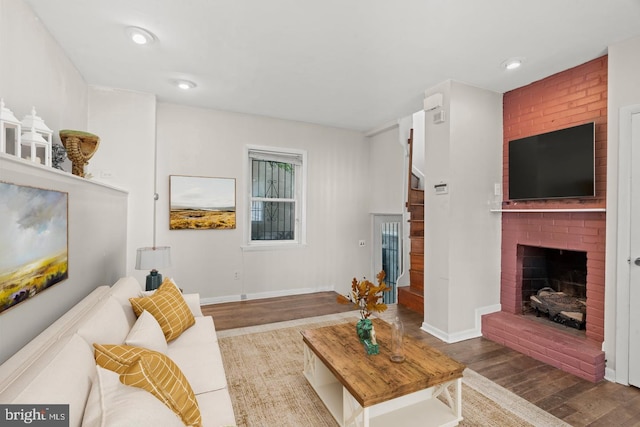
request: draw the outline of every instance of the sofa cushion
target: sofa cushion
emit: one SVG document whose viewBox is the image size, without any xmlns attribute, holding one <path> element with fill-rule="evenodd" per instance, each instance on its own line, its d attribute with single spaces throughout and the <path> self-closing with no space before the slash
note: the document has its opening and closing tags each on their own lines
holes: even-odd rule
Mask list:
<svg viewBox="0 0 640 427">
<path fill-rule="evenodd" d="M 168 343 L 169 347 L 176 345 L 179 346 L 189 346 L 198 345 L 205 342 L 217 342 L 217 336 L 214 325 L 213 320 L 211 316 L 195 317 L 195 324 L 180 335 L 179 339 Z"/>
<path fill-rule="evenodd" d="M 129 298 L 141 296 L 143 292 L 142 288 L 140 284 L 135 277 L 124 277 L 120 279 L 112 286 L 110 291 L 111 295 L 119 301 L 124 304 L 129 304 Z"/>
<path fill-rule="evenodd" d="M 119 344 L 123 343 L 131 328 L 131 325 L 128 320 L 123 307 L 114 298 L 109 297 L 83 324 L 78 330 L 77 334 L 84 338 L 90 347 L 94 343 L 102 343 Z"/>
<path fill-rule="evenodd" d="M 166 338 L 167 342 L 174 340 L 184 331 L 193 325 L 195 322 L 194 316 L 185 301 L 180 291 L 171 280 L 165 279 L 155 293 L 148 297 L 134 298 L 130 298 L 131 305 L 137 317 L 145 310 L 149 311 L 156 319 L 160 325 Z"/>
<path fill-rule="evenodd" d="M 92 382 L 96 374 L 95 363 L 90 346 L 77 334 L 64 338 L 66 341 L 51 349 L 40 357 L 48 359 L 47 364 L 32 368 L 24 377 L 28 382 L 19 381 L 14 384 L 21 390 L 15 393 L 9 392 L 5 395 L 13 395 L 10 400 L 6 400 L 4 392 L 0 394 L 0 402 L 16 404 L 69 404 L 69 426 L 80 426 L 83 412 Z"/>
<path fill-rule="evenodd" d="M 190 293 L 186 294 L 182 294 L 185 300 L 195 318 L 196 317 L 204 316 L 203 315 L 200 304 L 200 295 L 197 293 Z"/>
<path fill-rule="evenodd" d="M 87 402 L 82 423 L 82 427 L 155 427 L 159 426 L 168 427 L 185 427 L 180 418 L 169 408 L 153 395 L 145 390 L 124 385 L 120 382 L 118 373 L 97 366 L 97 376 L 92 385 Z"/>
<path fill-rule="evenodd" d="M 173 345 L 168 349 L 167 354 L 180 368 L 189 382 L 194 392 L 198 394 L 221 389 L 227 386 L 225 371 L 219 347 L 217 342 L 208 342 L 193 346 L 177 346 Z"/>
<path fill-rule="evenodd" d="M 196 395 L 201 412 L 203 426 L 213 426 L 217 427 L 228 426 L 235 426 L 236 424 L 235 416 L 231 399 L 227 388 L 219 390 Z"/>
<path fill-rule="evenodd" d="M 111 288 L 110 291 L 111 296 L 116 299 L 125 310 L 130 326 L 131 328 L 137 319 L 129 301 L 129 298 L 142 296 L 142 287 L 136 278 L 130 276 L 119 279 Z"/>
<path fill-rule="evenodd" d="M 139 347 L 135 347 L 127 345 L 102 344 L 94 343 L 94 355 L 96 364 L 106 369 L 122 374 L 134 363 L 141 354 L 149 350 Z"/>
<path fill-rule="evenodd" d="M 179 416 L 187 426 L 202 426 L 201 415 L 195 395 L 189 383 L 177 365 L 168 357 L 162 353 L 146 350 L 136 360 L 120 377 L 120 381 L 125 384 L 147 390 L 159 399 Z"/>
<path fill-rule="evenodd" d="M 163 331 L 155 318 L 148 311 L 144 310 L 129 333 L 125 340 L 126 345 L 141 347 L 167 354 L 167 343 Z"/>
</svg>

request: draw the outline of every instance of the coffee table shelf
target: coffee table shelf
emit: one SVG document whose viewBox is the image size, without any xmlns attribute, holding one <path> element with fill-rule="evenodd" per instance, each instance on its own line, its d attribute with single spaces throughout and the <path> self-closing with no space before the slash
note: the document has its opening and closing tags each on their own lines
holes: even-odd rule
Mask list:
<svg viewBox="0 0 640 427">
<path fill-rule="evenodd" d="M 303 332 L 304 350 L 304 376 L 341 427 L 395 427 L 456 426 L 461 420 L 461 379 L 464 366 L 430 348 L 425 349 L 408 337 L 410 344 L 427 351 L 417 357 L 409 354 L 407 364 L 386 364 L 386 346 L 379 340 L 381 355 L 367 356 L 354 334 L 351 338 L 358 344 L 353 348 L 340 336 L 346 332 L 353 333 L 356 327 L 348 325 L 337 325 Z M 382 384 L 394 383 L 394 389 L 366 392 L 362 392 L 362 384 L 358 384 L 359 369 L 383 378 Z M 388 331 L 386 323 L 381 325 L 379 320 L 375 325 L 377 334 L 383 341 Z M 439 359 L 440 363 L 431 367 L 421 359 L 428 357 Z M 324 344 L 323 338 L 330 340 L 336 339 L 338 345 Z M 406 375 L 407 370 L 412 372 L 411 377 Z M 371 370 L 379 368 L 379 372 Z M 412 362 L 413 356 L 417 362 Z"/>
<path fill-rule="evenodd" d="M 454 414 L 451 409 L 435 397 L 434 399 L 429 400 L 405 407 L 400 410 L 379 415 L 370 419 L 369 427 L 385 427 L 392 426 L 413 427 L 436 426 L 457 426 L 462 419 Z"/>
</svg>

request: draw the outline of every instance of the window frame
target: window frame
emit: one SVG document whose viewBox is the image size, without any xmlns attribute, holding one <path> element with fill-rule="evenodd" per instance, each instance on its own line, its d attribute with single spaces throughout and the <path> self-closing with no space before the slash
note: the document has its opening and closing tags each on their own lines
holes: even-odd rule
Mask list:
<svg viewBox="0 0 640 427">
<path fill-rule="evenodd" d="M 303 150 L 269 146 L 247 145 L 244 151 L 245 165 L 246 195 L 244 199 L 248 205 L 245 210 L 244 221 L 245 229 L 243 250 L 263 250 L 297 248 L 306 246 L 306 213 L 307 151 Z M 300 165 L 294 164 L 295 182 L 294 201 L 295 211 L 294 240 L 251 240 L 252 204 L 254 200 L 252 193 L 252 160 L 260 155 L 264 155 L 264 160 L 271 159 L 275 161 L 284 162 L 295 159 L 299 159 Z M 280 201 L 277 199 L 255 198 L 261 201 Z M 284 199 L 288 202 L 292 199 Z"/>
</svg>

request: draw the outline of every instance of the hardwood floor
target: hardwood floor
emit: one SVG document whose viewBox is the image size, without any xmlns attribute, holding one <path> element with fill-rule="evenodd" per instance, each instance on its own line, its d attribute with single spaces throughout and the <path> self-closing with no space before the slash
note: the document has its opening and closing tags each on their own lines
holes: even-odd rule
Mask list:
<svg viewBox="0 0 640 427">
<path fill-rule="evenodd" d="M 440 350 L 477 372 L 573 426 L 640 427 L 640 389 L 605 381 L 595 384 L 559 370 L 529 357 L 481 337 L 452 344 L 447 344 L 421 330 L 423 319 L 421 315 L 402 306 L 390 305 L 388 310 L 379 316 L 386 320 L 393 320 L 396 315 L 403 321 L 406 333 Z M 203 314 L 213 316 L 217 330 L 222 330 L 348 311 L 352 310 L 353 306 L 337 304 L 335 292 L 323 292 L 313 294 L 217 304 L 202 307 Z"/>
<path fill-rule="evenodd" d="M 338 304 L 336 300 L 337 294 L 333 292 L 322 292 L 312 294 L 243 301 L 202 306 L 203 315 L 210 315 L 214 318 L 216 329 L 221 330 L 252 326 L 277 322 L 349 311 L 353 311 L 353 306 Z"/>
</svg>

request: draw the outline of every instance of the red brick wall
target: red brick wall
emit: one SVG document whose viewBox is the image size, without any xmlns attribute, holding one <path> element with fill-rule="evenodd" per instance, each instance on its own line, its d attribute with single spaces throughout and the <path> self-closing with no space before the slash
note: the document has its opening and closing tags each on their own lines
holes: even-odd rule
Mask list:
<svg viewBox="0 0 640 427">
<path fill-rule="evenodd" d="M 571 209 L 604 208 L 606 199 L 607 79 L 607 55 L 504 94 L 503 179 L 505 198 L 502 209 Z M 519 286 L 521 271 L 517 264 L 517 244 L 587 251 L 587 338 L 601 343 L 604 338 L 604 271 L 605 249 L 605 212 L 503 212 L 501 299 L 503 311 L 520 315 L 522 308 L 522 295 Z M 584 123 L 595 121 L 596 137 L 596 198 L 508 202 L 508 141 Z"/>
<path fill-rule="evenodd" d="M 604 207 L 606 196 L 606 149 L 607 127 L 607 77 L 608 57 L 604 56 L 521 88 L 505 93 L 503 99 L 503 184 L 505 200 L 508 200 L 508 141 L 594 121 L 595 123 L 596 197 L 589 199 L 576 199 L 557 201 L 519 201 L 515 203 L 505 204 L 504 208 L 514 207 L 519 208 L 529 208 Z"/>
</svg>

